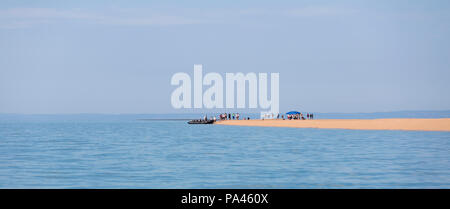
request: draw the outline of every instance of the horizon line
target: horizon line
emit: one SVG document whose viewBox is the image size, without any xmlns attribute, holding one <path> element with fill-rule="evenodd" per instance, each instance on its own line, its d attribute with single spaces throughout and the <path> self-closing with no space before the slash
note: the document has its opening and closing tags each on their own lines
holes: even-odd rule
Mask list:
<svg viewBox="0 0 450 209">
<path fill-rule="evenodd" d="M 228 111 L 218 111 L 216 112 L 206 112 L 184 113 L 0 113 L 0 115 L 172 115 L 195 114 L 213 114 L 227 112 L 234 113 L 232 112 L 237 112 L 243 114 L 260 114 L 260 112 L 250 112 Z M 363 112 L 326 112 L 306 111 L 302 111 L 305 112 L 319 114 L 367 114 L 384 113 L 407 112 L 450 112 L 450 108 L 446 110 L 405 110 L 389 111 L 385 111 Z"/>
</svg>

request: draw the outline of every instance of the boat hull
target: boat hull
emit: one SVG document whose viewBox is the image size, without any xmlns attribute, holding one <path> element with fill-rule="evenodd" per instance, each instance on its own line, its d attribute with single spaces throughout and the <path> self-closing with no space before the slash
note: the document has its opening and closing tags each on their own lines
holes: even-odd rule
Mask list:
<svg viewBox="0 0 450 209">
<path fill-rule="evenodd" d="M 187 123 L 189 124 L 212 124 L 215 122 L 212 120 L 192 120 Z"/>
</svg>

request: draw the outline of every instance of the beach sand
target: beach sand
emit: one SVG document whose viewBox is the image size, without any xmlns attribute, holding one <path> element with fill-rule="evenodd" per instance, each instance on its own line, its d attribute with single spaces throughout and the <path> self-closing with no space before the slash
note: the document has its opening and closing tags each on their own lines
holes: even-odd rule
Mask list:
<svg viewBox="0 0 450 209">
<path fill-rule="evenodd" d="M 279 119 L 253 120 L 231 120 L 219 121 L 214 124 L 223 125 L 253 126 L 273 127 L 281 127 L 304 128 L 315 128 L 338 129 L 349 129 L 372 130 L 407 130 L 430 131 L 450 131 L 450 118 L 428 119 L 393 118 L 395 119 L 326 119 L 304 120 L 283 120 Z"/>
</svg>

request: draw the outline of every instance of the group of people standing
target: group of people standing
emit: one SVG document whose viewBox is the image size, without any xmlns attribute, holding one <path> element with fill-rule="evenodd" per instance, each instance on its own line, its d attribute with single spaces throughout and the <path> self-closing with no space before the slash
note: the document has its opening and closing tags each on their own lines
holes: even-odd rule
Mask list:
<svg viewBox="0 0 450 209">
<path fill-rule="evenodd" d="M 276 115 L 276 119 L 280 119 L 280 118 L 284 120 L 286 119 L 291 120 L 299 120 L 314 119 L 314 114 L 312 113 L 306 113 L 306 119 L 305 116 L 303 113 L 291 114 L 287 113 L 285 118 L 285 115 L 279 114 Z M 241 116 L 240 115 L 239 113 L 221 113 L 223 114 L 219 114 L 219 119 L 222 120 L 239 120 Z M 275 119 L 273 112 L 272 115 L 266 115 L 262 116 L 262 118 L 263 120 L 269 118 Z M 250 117 L 244 117 L 243 120 L 250 120 Z M 212 120 L 216 121 L 216 117 L 212 117 L 214 118 Z M 205 116 L 204 120 L 207 120 L 207 117 Z"/>
<path fill-rule="evenodd" d="M 223 113 L 219 115 L 219 118 L 222 120 L 239 120 L 240 118 L 240 114 L 238 113 Z M 248 120 L 250 119 L 249 117 L 245 118 L 244 116 L 244 120 Z"/>
<path fill-rule="evenodd" d="M 289 114 L 285 117 L 289 120 L 305 120 L 305 118 L 303 114 L 304 113 L 301 113 L 297 114 Z M 314 117 L 315 116 L 311 113 L 307 113 L 306 115 L 306 119 L 313 119 Z"/>
</svg>

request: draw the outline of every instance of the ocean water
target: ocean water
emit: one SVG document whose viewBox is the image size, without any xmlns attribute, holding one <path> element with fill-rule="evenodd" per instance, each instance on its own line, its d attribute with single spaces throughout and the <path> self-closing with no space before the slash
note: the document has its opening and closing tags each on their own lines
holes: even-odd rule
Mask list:
<svg viewBox="0 0 450 209">
<path fill-rule="evenodd" d="M 41 118 L 17 120 L 0 120 L 0 188 L 450 188 L 450 132 L 390 131 L 280 128 L 262 127 L 247 127 L 212 125 L 189 125 L 183 120 L 165 121 L 124 118 L 116 120 L 104 118 L 97 119 L 63 118 L 49 120 Z"/>
</svg>

